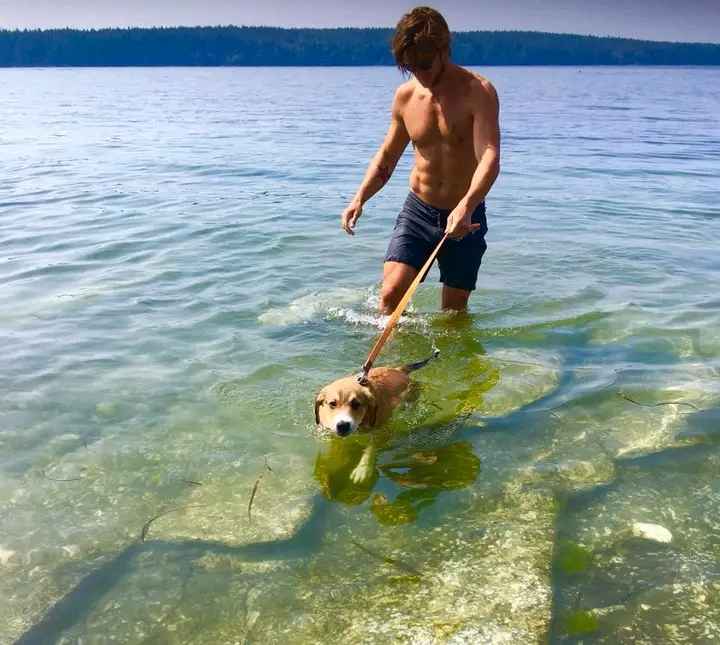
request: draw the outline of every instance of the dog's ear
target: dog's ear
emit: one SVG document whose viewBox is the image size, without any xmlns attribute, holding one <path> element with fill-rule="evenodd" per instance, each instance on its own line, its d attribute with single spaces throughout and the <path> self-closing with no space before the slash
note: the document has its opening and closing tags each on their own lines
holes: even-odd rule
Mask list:
<svg viewBox="0 0 720 645">
<path fill-rule="evenodd" d="M 317 396 L 315 402 L 315 417 L 316 425 L 320 425 L 319 413 L 319 409 L 321 405 L 325 402 L 325 395 L 323 390 Z"/>
<path fill-rule="evenodd" d="M 376 426 L 377 418 L 377 407 L 378 409 L 377 401 L 375 396 L 372 392 L 368 390 L 367 395 L 367 413 L 366 411 L 367 424 L 372 427 Z"/>
</svg>

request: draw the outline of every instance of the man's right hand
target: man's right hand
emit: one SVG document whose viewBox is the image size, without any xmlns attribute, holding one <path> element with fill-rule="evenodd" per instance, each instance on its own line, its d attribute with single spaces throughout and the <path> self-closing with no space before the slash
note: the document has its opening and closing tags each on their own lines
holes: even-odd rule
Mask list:
<svg viewBox="0 0 720 645">
<path fill-rule="evenodd" d="M 341 216 L 341 226 L 344 231 L 350 235 L 354 235 L 354 228 L 358 219 L 362 213 L 362 204 L 353 202 L 344 210 Z"/>
</svg>

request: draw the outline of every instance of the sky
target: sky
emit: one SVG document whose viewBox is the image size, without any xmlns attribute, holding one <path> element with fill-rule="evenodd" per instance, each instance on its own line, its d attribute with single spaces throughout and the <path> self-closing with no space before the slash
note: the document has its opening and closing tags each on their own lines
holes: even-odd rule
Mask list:
<svg viewBox="0 0 720 645">
<path fill-rule="evenodd" d="M 11 29 L 20 28 L 140 26 L 211 25 L 226 24 L 295 27 L 377 26 L 392 27 L 404 12 L 416 5 L 400 0 L 315 0 L 308 2 L 291 0 L 0 0 L 0 28 Z M 655 40 L 720 43 L 720 0 L 438 0 L 429 4 L 443 13 L 453 31 L 480 30 L 527 30 L 628 37 Z"/>
</svg>

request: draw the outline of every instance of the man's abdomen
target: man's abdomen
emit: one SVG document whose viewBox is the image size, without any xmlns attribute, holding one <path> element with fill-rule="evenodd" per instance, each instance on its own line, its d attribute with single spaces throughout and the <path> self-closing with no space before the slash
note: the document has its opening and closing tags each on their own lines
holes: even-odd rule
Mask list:
<svg viewBox="0 0 720 645">
<path fill-rule="evenodd" d="M 439 155 L 434 158 L 423 157 L 421 153 L 416 150 L 416 160 L 410 175 L 409 185 L 411 190 L 427 203 L 442 209 L 453 209 L 468 191 L 477 163 L 473 155 L 469 157 L 463 154 L 458 154 L 455 158 L 447 154 Z"/>
</svg>

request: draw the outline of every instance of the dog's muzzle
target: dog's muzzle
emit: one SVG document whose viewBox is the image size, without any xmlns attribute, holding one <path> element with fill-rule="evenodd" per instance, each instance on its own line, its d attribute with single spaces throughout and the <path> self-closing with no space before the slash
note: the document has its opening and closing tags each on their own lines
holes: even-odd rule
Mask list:
<svg viewBox="0 0 720 645">
<path fill-rule="evenodd" d="M 337 422 L 335 428 L 337 433 L 340 437 L 344 437 L 349 435 L 352 431 L 352 422 L 343 420 Z"/>
</svg>

